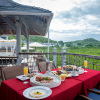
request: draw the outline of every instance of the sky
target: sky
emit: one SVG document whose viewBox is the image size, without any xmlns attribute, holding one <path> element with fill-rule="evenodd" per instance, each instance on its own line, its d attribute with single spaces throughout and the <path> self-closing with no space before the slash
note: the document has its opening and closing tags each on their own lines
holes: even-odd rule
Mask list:
<svg viewBox="0 0 100 100">
<path fill-rule="evenodd" d="M 93 38 L 99 40 L 100 40 L 100 4 L 100 0 L 12 0 L 21 4 L 33 6 L 40 7 L 46 9 L 47 9 L 53 12 L 53 18 L 51 22 L 49 30 L 50 30 L 50 39 L 58 41 L 62 41 L 66 42 L 71 41 L 80 40 L 88 38 Z"/>
</svg>

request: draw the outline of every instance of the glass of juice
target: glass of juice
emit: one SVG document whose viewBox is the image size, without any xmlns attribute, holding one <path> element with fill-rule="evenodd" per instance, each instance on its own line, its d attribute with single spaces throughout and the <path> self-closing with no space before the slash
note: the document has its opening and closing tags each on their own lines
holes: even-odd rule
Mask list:
<svg viewBox="0 0 100 100">
<path fill-rule="evenodd" d="M 65 81 L 66 76 L 64 75 L 66 74 L 61 74 L 61 81 Z"/>
<path fill-rule="evenodd" d="M 86 70 L 87 64 L 87 60 L 84 60 L 84 64 L 85 68 L 84 72 L 89 72 L 87 71 Z"/>
<path fill-rule="evenodd" d="M 58 70 L 61 70 L 61 66 L 58 66 Z"/>
<path fill-rule="evenodd" d="M 25 80 L 26 80 L 26 78 L 28 74 L 28 66 L 24 66 L 24 67 L 23 71 L 25 76 Z M 22 83 L 26 84 L 29 82 L 25 81 L 24 82 Z"/>
</svg>

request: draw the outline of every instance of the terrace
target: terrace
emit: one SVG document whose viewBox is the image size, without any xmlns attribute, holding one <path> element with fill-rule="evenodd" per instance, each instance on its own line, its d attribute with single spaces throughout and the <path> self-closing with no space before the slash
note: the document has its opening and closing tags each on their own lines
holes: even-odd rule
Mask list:
<svg viewBox="0 0 100 100">
<path fill-rule="evenodd" d="M 12 0 L 4 0 L 2 1 L 0 0 L 0 34 L 16 35 L 17 37 L 17 47 L 16 52 L 17 56 L 15 57 L 1 56 L 0 59 L 0 68 L 4 68 L 6 66 L 10 68 L 11 66 L 22 65 L 26 65 L 27 63 L 27 66 L 33 68 L 35 62 L 35 68 L 38 69 L 38 64 L 41 62 L 46 62 L 53 61 L 55 66 L 57 70 L 58 66 L 73 65 L 84 68 L 84 60 L 87 60 L 88 62 L 87 70 L 89 71 L 89 75 L 85 74 L 83 74 L 87 76 L 84 76 L 85 80 L 83 79 L 79 79 L 81 76 L 69 79 L 66 79 L 65 83 L 61 83 L 63 84 L 58 90 L 52 89 L 53 93 L 56 91 L 60 91 L 58 94 L 50 97 L 51 99 L 56 97 L 59 94 L 65 99 L 65 95 L 68 94 L 71 87 L 71 93 L 73 92 L 73 98 L 75 98 L 79 93 L 83 95 L 84 94 L 86 97 L 88 94 L 87 89 L 87 85 L 90 89 L 95 87 L 100 80 L 99 78 L 100 74 L 100 72 L 96 70 L 100 70 L 100 56 L 89 55 L 81 54 L 68 53 L 66 52 L 66 48 L 62 48 L 62 52 L 58 53 L 56 48 L 53 48 L 53 52 L 51 53 L 29 53 L 29 35 L 40 35 L 45 36 L 47 33 L 53 14 L 52 12 L 47 10 L 35 7 L 24 6 L 16 3 L 12 2 Z M 7 90 L 7 92 L 11 89 L 12 93 L 11 93 L 13 96 L 11 96 L 7 98 L 4 96 L 2 97 L 6 99 L 1 99 L 4 100 L 11 98 L 16 95 L 17 96 L 18 95 L 17 99 L 15 100 L 18 100 L 18 98 L 25 100 L 27 100 L 23 95 L 23 90 L 30 87 L 30 86 L 29 82 L 26 88 L 20 81 L 16 79 L 12 79 L 12 80 L 13 81 L 9 82 L 11 80 L 3 81 L 2 84 L 6 84 L 7 81 L 8 82 L 8 86 L 11 87 L 13 87 Z M 21 50 L 21 40 L 20 36 L 23 35 L 26 37 L 27 41 L 27 53 L 22 53 Z M 80 93 L 81 89 L 81 87 L 85 87 L 85 89 L 83 92 L 83 93 Z M 42 57 L 42 59 L 39 59 L 39 55 L 43 56 Z M 64 85 L 69 85 L 68 89 L 67 87 L 65 88 Z M 15 88 L 17 85 L 19 90 L 17 92 L 17 87 L 15 90 Z M 87 82 L 88 79 L 91 83 Z M 91 100 L 89 99 L 85 97 L 87 100 Z M 4 88 L 6 88 L 6 85 L 3 87 Z M 70 84 L 67 83 L 68 80 Z M 1 88 L 2 90 L 2 85 L 1 84 Z M 64 88 L 65 89 L 67 90 L 65 92 Z M 69 100 L 73 100 L 74 99 L 69 99 Z M 92 69 L 92 73 L 91 70 L 88 69 Z M 96 79 L 95 82 L 94 81 L 94 79 Z M 16 86 L 17 81 L 18 83 Z M 22 86 L 22 88 L 19 87 Z M 99 91 L 98 94 L 100 94 Z M 13 94 L 14 93 L 15 93 L 14 96 Z M 19 93 L 19 94 L 15 94 L 17 93 Z M 61 94 L 64 93 L 64 95 Z M 59 96 L 57 97 L 58 99 L 59 97 Z M 90 84 L 92 84 L 93 82 L 93 85 Z M 15 87 L 12 86 L 14 86 L 15 84 Z M 72 90 L 76 89 L 73 91 Z M 77 86 L 77 90 L 76 88 Z"/>
</svg>

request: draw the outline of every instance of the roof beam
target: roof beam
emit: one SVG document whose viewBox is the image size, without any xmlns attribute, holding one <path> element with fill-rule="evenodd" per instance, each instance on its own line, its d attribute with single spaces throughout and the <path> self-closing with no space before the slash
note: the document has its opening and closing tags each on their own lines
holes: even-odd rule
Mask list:
<svg viewBox="0 0 100 100">
<path fill-rule="evenodd" d="M 30 30 L 30 28 L 28 24 L 23 16 L 21 16 L 21 20 L 27 29 Z"/>
<path fill-rule="evenodd" d="M 31 27 L 33 27 L 36 31 L 42 35 L 43 35 L 46 29 L 46 24 L 38 19 L 34 17 L 34 18 L 32 18 L 28 16 L 28 19 L 27 19 L 29 23 L 31 24 Z M 28 19 L 31 19 L 31 20 L 33 23 L 30 23 L 30 20 L 28 20 Z M 39 23 L 40 22 L 40 23 Z"/>
<path fill-rule="evenodd" d="M 16 27 L 14 23 L 7 17 L 0 16 L 11 28 L 12 30 L 16 31 Z"/>
<path fill-rule="evenodd" d="M 6 33 L 0 28 L 1 32 L 4 34 Z"/>
</svg>

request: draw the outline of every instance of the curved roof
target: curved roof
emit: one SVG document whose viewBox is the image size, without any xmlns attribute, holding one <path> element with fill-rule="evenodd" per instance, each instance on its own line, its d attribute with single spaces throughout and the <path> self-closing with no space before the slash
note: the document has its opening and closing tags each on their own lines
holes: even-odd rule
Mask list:
<svg viewBox="0 0 100 100">
<path fill-rule="evenodd" d="M 25 35 L 27 34 L 26 29 L 25 31 L 26 26 L 30 35 L 44 35 L 42 36 L 46 35 L 47 31 L 51 21 L 53 14 L 51 11 L 41 8 L 33 6 L 34 7 L 30 6 L 22 5 L 15 2 L 11 0 L 0 0 L 0 32 L 1 36 L 3 34 L 15 35 L 16 33 L 15 22 L 16 24 L 16 16 L 19 16 L 20 17 L 20 21 L 23 23 L 22 28 L 22 36 L 23 34 Z"/>
</svg>

